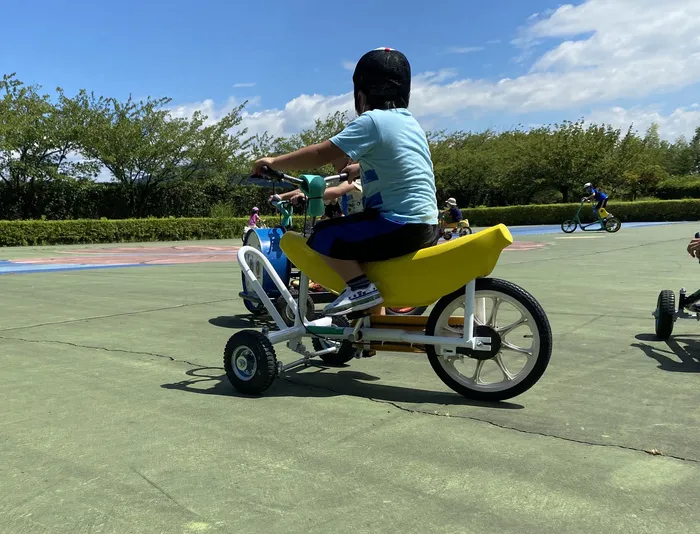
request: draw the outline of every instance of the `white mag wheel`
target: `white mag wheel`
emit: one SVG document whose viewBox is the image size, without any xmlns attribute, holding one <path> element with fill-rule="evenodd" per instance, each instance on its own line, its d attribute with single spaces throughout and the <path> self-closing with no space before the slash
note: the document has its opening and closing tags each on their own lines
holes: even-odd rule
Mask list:
<svg viewBox="0 0 700 534">
<path fill-rule="evenodd" d="M 545 313 L 537 301 L 523 289 L 511 283 L 500 279 L 484 278 L 476 280 L 474 337 L 491 337 L 491 352 L 473 351 L 469 354 L 459 354 L 455 356 L 442 356 L 440 346 L 427 345 L 426 350 L 432 367 L 447 386 L 468 398 L 484 401 L 499 401 L 514 397 L 526 391 L 540 379 L 549 363 L 552 347 L 551 327 Z M 443 337 L 463 337 L 463 325 L 454 320 L 464 316 L 465 302 L 465 292 L 463 288 L 439 300 L 430 314 L 425 334 Z"/>
</svg>

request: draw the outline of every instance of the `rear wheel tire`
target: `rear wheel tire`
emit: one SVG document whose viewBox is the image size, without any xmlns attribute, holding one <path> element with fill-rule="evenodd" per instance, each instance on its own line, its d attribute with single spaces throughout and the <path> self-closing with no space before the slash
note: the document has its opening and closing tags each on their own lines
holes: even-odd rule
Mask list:
<svg viewBox="0 0 700 534">
<path fill-rule="evenodd" d="M 662 340 L 668 340 L 671 336 L 674 328 L 676 308 L 675 299 L 675 294 L 670 290 L 662 290 L 659 295 L 657 301 L 655 324 L 655 332 L 657 337 Z"/>
<path fill-rule="evenodd" d="M 621 222 L 618 218 L 613 217 L 608 219 L 605 222 L 605 230 L 610 233 L 615 233 L 620 230 L 621 226 Z"/>
</svg>

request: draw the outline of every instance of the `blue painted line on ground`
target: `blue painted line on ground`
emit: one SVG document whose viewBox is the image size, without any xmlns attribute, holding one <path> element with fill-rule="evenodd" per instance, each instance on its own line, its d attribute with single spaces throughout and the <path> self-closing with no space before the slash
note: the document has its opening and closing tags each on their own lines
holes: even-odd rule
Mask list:
<svg viewBox="0 0 700 534">
<path fill-rule="evenodd" d="M 563 233 L 560 225 L 534 225 L 532 226 L 516 226 L 508 227 L 513 236 L 537 235 L 541 235 L 559 233 Z M 624 231 L 625 228 L 635 228 L 664 225 L 677 224 L 682 224 L 684 221 L 678 222 L 637 222 L 623 223 L 621 231 Z M 580 228 L 577 228 L 576 232 L 581 232 Z"/>
<path fill-rule="evenodd" d="M 131 264 L 101 265 L 87 264 L 83 265 L 69 264 L 38 264 L 16 263 L 4 260 L 0 260 L 0 275 L 13 274 L 25 274 L 41 272 L 58 272 L 67 271 L 88 270 L 105 269 L 127 267 L 137 267 L 152 266 L 145 264 Z"/>
</svg>

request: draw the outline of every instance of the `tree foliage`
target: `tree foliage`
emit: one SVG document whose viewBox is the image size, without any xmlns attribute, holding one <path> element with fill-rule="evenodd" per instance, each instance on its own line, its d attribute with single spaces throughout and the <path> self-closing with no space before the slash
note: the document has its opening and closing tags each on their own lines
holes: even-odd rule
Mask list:
<svg viewBox="0 0 700 534">
<path fill-rule="evenodd" d="M 13 75 L 5 75 L 0 82 L 0 207 L 3 219 L 66 218 L 93 216 L 145 217 L 210 213 L 212 204 L 232 204 L 236 213 L 244 215 L 246 199 L 252 198 L 248 189 L 236 188 L 234 179 L 246 175 L 254 158 L 279 154 L 331 138 L 348 124 L 350 117 L 342 112 L 315 121 L 313 126 L 289 137 L 275 137 L 267 133 L 250 137 L 242 126 L 244 103 L 215 121 L 196 111 L 191 117 L 174 116 L 169 107 L 171 99 L 121 100 L 82 91 L 69 97 L 58 87 L 54 97 L 43 93 L 38 86 L 26 86 Z M 614 200 L 633 200 L 646 197 L 679 198 L 698 196 L 700 189 L 700 125 L 690 140 L 681 137 L 672 142 L 662 139 L 655 123 L 641 135 L 631 127 L 624 131 L 605 124 L 590 124 L 581 120 L 531 128 L 519 127 L 500 132 L 440 131 L 428 133 L 440 201 L 454 196 L 462 207 L 495 206 L 575 202 L 581 195 L 584 182 L 592 182 L 612 194 Z M 330 165 L 319 169 L 297 169 L 299 173 L 332 174 Z M 109 184 L 92 182 L 99 172 L 112 177 Z"/>
</svg>

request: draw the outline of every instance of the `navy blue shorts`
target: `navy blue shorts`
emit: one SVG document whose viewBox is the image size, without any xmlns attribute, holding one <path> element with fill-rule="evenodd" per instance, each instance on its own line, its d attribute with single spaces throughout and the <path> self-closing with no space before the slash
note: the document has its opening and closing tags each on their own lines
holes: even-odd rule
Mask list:
<svg viewBox="0 0 700 534">
<path fill-rule="evenodd" d="M 421 249 L 436 245 L 439 238 L 439 230 L 437 225 L 419 224 L 406 224 L 390 221 L 382 217 L 378 211 L 370 209 L 349 216 L 321 221 L 315 226 L 307 244 L 315 251 L 322 255 L 336 259 L 357 261 L 361 263 L 386 260 L 406 255 Z"/>
</svg>

